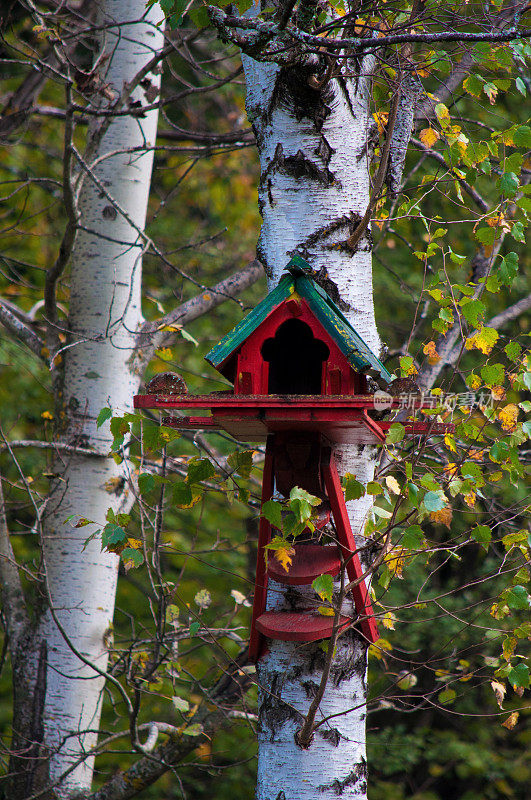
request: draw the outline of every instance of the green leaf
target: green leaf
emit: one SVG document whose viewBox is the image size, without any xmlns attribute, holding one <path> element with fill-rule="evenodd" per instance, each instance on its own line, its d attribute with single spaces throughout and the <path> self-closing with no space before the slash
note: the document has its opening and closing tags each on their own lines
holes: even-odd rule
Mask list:
<svg viewBox="0 0 531 800">
<path fill-rule="evenodd" d="M 505 599 L 508 606 L 514 610 L 525 610 L 529 609 L 529 596 L 524 586 L 520 585 L 516 585 L 508 589 L 505 593 Z"/>
<path fill-rule="evenodd" d="M 208 608 L 211 604 L 212 600 L 210 592 L 206 589 L 202 589 L 198 592 L 197 592 L 194 598 L 194 602 L 197 604 L 200 609 L 204 610 Z"/>
<path fill-rule="evenodd" d="M 471 300 L 467 298 L 462 298 L 459 303 L 463 317 L 474 327 L 479 327 L 481 321 L 485 313 L 486 307 L 480 300 Z"/>
<path fill-rule="evenodd" d="M 531 148 L 531 126 L 523 125 L 517 128 L 513 136 L 514 145 L 529 148 Z"/>
<path fill-rule="evenodd" d="M 155 488 L 155 480 L 153 475 L 149 473 L 141 473 L 138 478 L 138 484 L 139 490 L 142 495 L 146 494 L 151 491 Z"/>
<path fill-rule="evenodd" d="M 322 600 L 325 600 L 331 602 L 333 595 L 333 580 L 332 575 L 327 574 L 317 577 L 312 583 L 312 587 Z"/>
<path fill-rule="evenodd" d="M 374 481 L 367 482 L 366 491 L 368 495 L 376 496 L 383 493 L 382 486 L 378 482 Z"/>
<path fill-rule="evenodd" d="M 203 733 L 203 727 L 200 723 L 196 723 L 188 726 L 184 729 L 183 734 L 189 736 L 197 736 Z"/>
<path fill-rule="evenodd" d="M 475 233 L 476 239 L 481 243 L 488 246 L 492 246 L 496 238 L 497 233 L 495 228 L 489 227 L 484 226 L 477 229 Z"/>
<path fill-rule="evenodd" d="M 483 89 L 483 81 L 478 76 L 474 74 L 470 74 L 463 82 L 463 86 L 467 92 L 474 97 L 479 98 Z"/>
<path fill-rule="evenodd" d="M 526 242 L 524 224 L 520 221 L 514 223 L 511 229 L 511 236 L 517 241 L 522 242 Z"/>
<path fill-rule="evenodd" d="M 262 507 L 262 515 L 276 528 L 280 530 L 282 529 L 282 505 L 279 501 L 273 500 L 269 500 L 264 503 Z"/>
<path fill-rule="evenodd" d="M 520 687 L 527 688 L 530 684 L 529 668 L 524 663 L 519 663 L 510 670 L 507 675 L 507 679 L 513 687 Z"/>
<path fill-rule="evenodd" d="M 473 529 L 471 533 L 471 537 L 487 551 L 492 538 L 492 535 L 490 527 L 484 525 L 480 525 Z"/>
<path fill-rule="evenodd" d="M 359 499 L 365 495 L 365 488 L 363 484 L 357 480 L 351 473 L 347 473 L 344 477 L 345 493 L 345 499 L 346 501 Z"/>
<path fill-rule="evenodd" d="M 448 688 L 440 692 L 438 696 L 439 702 L 443 705 L 448 705 L 454 702 L 456 695 L 456 691 L 452 689 Z"/>
<path fill-rule="evenodd" d="M 518 272 L 518 255 L 512 251 L 502 258 L 502 262 L 498 271 L 498 275 L 501 282 L 508 286 L 512 283 Z"/>
<path fill-rule="evenodd" d="M 441 491 L 430 491 L 425 494 L 423 499 L 423 503 L 425 507 L 429 512 L 433 512 L 438 511 L 445 507 L 446 501 L 444 497 L 444 493 Z"/>
<path fill-rule="evenodd" d="M 502 364 L 497 363 L 486 365 L 481 369 L 481 376 L 486 386 L 490 387 L 503 385 L 505 376 L 505 371 Z"/>
<path fill-rule="evenodd" d="M 504 349 L 506 354 L 509 359 L 513 361 L 517 361 L 522 351 L 522 347 L 516 342 L 511 342 L 506 345 Z"/>
<path fill-rule="evenodd" d="M 102 426 L 106 420 L 108 420 L 112 415 L 112 410 L 108 407 L 103 407 L 100 411 L 97 417 L 96 423 L 98 428 Z"/>
<path fill-rule="evenodd" d="M 393 423 L 390 427 L 387 433 L 386 438 L 386 444 L 390 445 L 395 444 L 400 442 L 404 439 L 405 433 L 405 426 L 400 423 Z"/>
<path fill-rule="evenodd" d="M 192 622 L 189 627 L 189 632 L 191 637 L 195 636 L 199 630 L 200 628 L 200 623 L 196 621 L 197 622 Z"/>
<path fill-rule="evenodd" d="M 227 462 L 232 469 L 243 478 L 249 478 L 251 470 L 253 466 L 253 451 L 247 450 L 245 451 L 237 451 L 229 455 L 227 459 Z"/>
<path fill-rule="evenodd" d="M 205 458 L 194 458 L 189 461 L 187 472 L 186 481 L 189 485 L 196 484 L 211 478 L 216 474 L 215 469 L 209 459 Z"/>
<path fill-rule="evenodd" d="M 176 710 L 182 713 L 188 712 L 190 708 L 189 702 L 183 698 L 176 696 L 172 697 L 172 702 Z"/>
<path fill-rule="evenodd" d="M 416 524 L 407 528 L 404 532 L 400 544 L 410 550 L 418 550 L 421 548 L 424 541 L 424 534 L 422 528 Z"/>
<path fill-rule="evenodd" d="M 191 487 L 183 481 L 179 481 L 173 484 L 172 495 L 172 503 L 179 508 L 190 508 L 198 501 L 194 499 Z"/>
<path fill-rule="evenodd" d="M 200 345 L 199 344 L 197 340 L 189 333 L 183 328 L 181 328 L 180 331 L 181 336 L 187 341 L 191 342 L 192 343 L 196 346 Z"/>
<path fill-rule="evenodd" d="M 119 544 L 127 540 L 128 535 L 122 527 L 113 522 L 109 522 L 104 528 L 102 532 L 102 547 L 106 548 L 110 545 Z"/>
<path fill-rule="evenodd" d="M 142 565 L 144 561 L 143 554 L 138 549 L 127 547 L 121 551 L 120 555 L 127 568 L 136 568 Z"/>
<path fill-rule="evenodd" d="M 500 190 L 502 194 L 508 197 L 514 196 L 519 186 L 519 180 L 517 175 L 513 172 L 506 172 L 501 175 L 499 180 Z"/>
</svg>

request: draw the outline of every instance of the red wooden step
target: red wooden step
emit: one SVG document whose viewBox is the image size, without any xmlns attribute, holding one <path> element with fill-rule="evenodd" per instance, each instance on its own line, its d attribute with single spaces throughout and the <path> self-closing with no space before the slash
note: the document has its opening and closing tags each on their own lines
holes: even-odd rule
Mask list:
<svg viewBox="0 0 531 800">
<path fill-rule="evenodd" d="M 298 612 L 271 612 L 265 613 L 258 617 L 255 624 L 259 632 L 272 639 L 287 641 L 308 642 L 328 638 L 332 635 L 334 617 L 324 617 L 318 613 Z M 346 629 L 353 622 L 349 617 L 340 616 L 340 630 Z"/>
<path fill-rule="evenodd" d="M 340 570 L 341 562 L 338 550 L 335 545 L 330 546 L 295 544 L 295 554 L 287 572 L 272 553 L 268 559 L 268 576 L 279 583 L 293 585 L 311 584 L 314 579 L 324 574 L 338 575 Z"/>
</svg>

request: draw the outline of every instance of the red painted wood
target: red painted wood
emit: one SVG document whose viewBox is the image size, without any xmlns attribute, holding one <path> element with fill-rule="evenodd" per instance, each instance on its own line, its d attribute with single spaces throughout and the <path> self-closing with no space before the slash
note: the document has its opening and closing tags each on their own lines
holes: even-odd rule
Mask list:
<svg viewBox="0 0 531 800">
<path fill-rule="evenodd" d="M 256 619 L 265 612 L 267 593 L 267 578 L 265 556 L 265 547 L 271 539 L 271 525 L 265 517 L 261 516 L 259 524 L 259 533 L 255 585 L 249 647 L 249 660 L 254 661 L 258 660 L 263 642 L 259 631 L 256 626 Z M 274 444 L 273 437 L 269 437 L 266 447 L 263 475 L 261 506 L 271 498 L 273 493 L 273 463 L 274 455 L 273 448 Z"/>
<path fill-rule="evenodd" d="M 308 642 L 329 638 L 332 634 L 334 617 L 325 617 L 317 613 L 299 612 L 270 612 L 263 613 L 256 621 L 256 625 L 261 634 L 273 639 L 285 641 Z M 340 630 L 345 630 L 353 623 L 349 617 L 341 616 L 339 622 Z"/>
<path fill-rule="evenodd" d="M 235 410 L 246 409 L 288 409 L 292 408 L 309 409 L 341 409 L 347 420 L 352 409 L 362 409 L 375 410 L 373 395 L 280 395 L 256 394 L 252 395 L 214 394 L 198 395 L 188 394 L 164 396 L 147 394 L 134 396 L 134 404 L 136 408 L 146 408 L 191 409 L 195 408 Z M 431 407 L 430 402 L 419 397 L 413 403 L 411 410 Z M 392 398 L 389 408 L 399 409 L 400 404 L 400 398 Z"/>
<path fill-rule="evenodd" d="M 332 509 L 338 540 L 346 566 L 348 576 L 350 581 L 360 580 L 364 573 L 356 549 L 355 540 L 353 536 L 338 472 L 332 455 L 329 451 L 323 453 L 322 471 L 329 501 Z M 362 633 L 371 644 L 380 639 L 369 594 L 365 581 L 362 581 L 352 588 L 352 592 L 357 613 L 360 617 L 360 625 Z"/>
<path fill-rule="evenodd" d="M 268 559 L 268 576 L 280 583 L 290 585 L 300 585 L 311 584 L 314 579 L 323 574 L 339 575 L 341 565 L 341 560 L 336 546 L 306 545 L 295 545 L 295 554 L 287 573 L 272 553 Z"/>
<path fill-rule="evenodd" d="M 268 391 L 268 365 L 262 357 L 261 350 L 266 339 L 273 338 L 282 323 L 295 317 L 309 326 L 315 338 L 321 340 L 328 346 L 330 353 L 328 358 L 323 364 L 322 387 L 322 394 L 325 395 L 329 391 L 327 383 L 327 371 L 331 369 L 339 369 L 343 376 L 343 384 L 342 391 L 351 395 L 355 390 L 356 382 L 356 372 L 352 367 L 333 339 L 315 316 L 306 301 L 299 296 L 295 296 L 284 301 L 272 311 L 269 315 L 241 346 L 238 355 L 238 370 L 248 370 L 253 374 L 254 382 L 254 391 L 266 395 Z M 236 390 L 240 395 L 241 391 L 236 382 Z M 297 313 L 292 312 L 295 303 L 297 307 Z M 266 369 L 262 370 L 265 363 Z"/>
</svg>

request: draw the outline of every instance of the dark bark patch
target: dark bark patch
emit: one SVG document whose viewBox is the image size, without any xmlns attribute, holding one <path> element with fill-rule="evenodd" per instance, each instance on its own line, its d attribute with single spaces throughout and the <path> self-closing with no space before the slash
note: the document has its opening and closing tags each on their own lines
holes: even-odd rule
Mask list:
<svg viewBox="0 0 531 800">
<path fill-rule="evenodd" d="M 116 219 L 117 215 L 117 212 L 115 208 L 111 205 L 106 205 L 103 209 L 102 214 L 103 218 L 112 220 Z"/>
<path fill-rule="evenodd" d="M 337 687 L 345 680 L 349 680 L 355 675 L 360 678 L 364 684 L 366 672 L 366 657 L 364 652 L 360 653 L 356 650 L 345 653 L 341 659 L 332 666 L 330 674 L 333 685 Z"/>
<path fill-rule="evenodd" d="M 337 728 L 330 728 L 332 729 L 321 730 L 319 731 L 322 738 L 329 742 L 334 747 L 336 747 L 340 744 L 341 736 Z"/>
<path fill-rule="evenodd" d="M 323 77 L 326 73 L 326 64 L 317 64 L 298 65 L 285 67 L 280 70 L 271 98 L 267 112 L 269 120 L 276 107 L 281 107 L 294 116 L 299 122 L 306 118 L 312 121 L 317 131 L 321 130 L 326 119 L 331 114 L 330 105 L 334 98 L 334 90 L 330 80 L 315 88 L 316 78 Z"/>
<path fill-rule="evenodd" d="M 361 215 L 357 212 L 352 211 L 337 218 L 326 225 L 319 228 L 311 234 L 290 253 L 291 257 L 297 252 L 305 258 L 309 258 L 309 251 L 317 246 L 330 250 L 339 250 L 346 251 L 352 254 L 356 251 L 348 246 L 348 240 L 356 229 L 361 219 Z M 316 279 L 332 298 L 343 311 L 348 311 L 349 307 L 340 297 L 338 289 L 324 272 L 321 276 L 318 272 Z M 327 243 L 326 239 L 339 231 L 346 237 L 338 242 Z M 370 233 L 366 231 L 365 238 L 369 240 Z M 372 238 L 369 245 L 372 246 Z M 329 283 L 325 285 L 327 279 Z"/>
<path fill-rule="evenodd" d="M 365 760 L 362 759 L 361 763 L 356 765 L 352 771 L 342 780 L 336 779 L 331 784 L 322 785 L 318 787 L 318 791 L 323 792 L 332 789 L 337 796 L 341 796 L 344 792 L 346 788 L 359 784 L 358 787 L 361 792 L 362 786 L 366 787 L 367 773 L 367 766 Z"/>
<path fill-rule="evenodd" d="M 281 697 L 282 689 L 285 681 L 292 678 L 286 675 L 282 676 L 273 673 L 270 683 L 270 690 L 264 693 L 259 715 L 260 728 L 262 732 L 268 732 L 270 741 L 274 741 L 277 732 L 281 730 L 288 721 L 293 720 L 298 725 L 302 724 L 304 719 L 303 715 L 291 706 L 283 701 Z M 263 682 L 267 685 L 267 679 Z"/>
<path fill-rule="evenodd" d="M 311 700 L 315 698 L 319 689 L 319 684 L 313 681 L 309 680 L 310 681 L 305 681 L 301 684 L 305 692 L 308 699 Z"/>
</svg>

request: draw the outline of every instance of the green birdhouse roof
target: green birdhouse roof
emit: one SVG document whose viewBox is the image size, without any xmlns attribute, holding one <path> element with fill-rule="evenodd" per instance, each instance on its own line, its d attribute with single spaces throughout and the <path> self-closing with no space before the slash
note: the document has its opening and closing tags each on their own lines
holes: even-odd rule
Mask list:
<svg viewBox="0 0 531 800">
<path fill-rule="evenodd" d="M 311 275 L 311 267 L 299 256 L 295 256 L 287 265 L 278 285 L 231 331 L 205 356 L 206 361 L 223 373 L 223 366 L 271 313 L 282 303 L 296 293 L 305 300 L 317 319 L 355 369 L 362 372 L 372 369 L 387 383 L 392 382 L 392 377 L 326 292 L 318 285 Z"/>
</svg>

